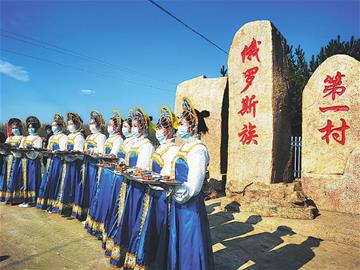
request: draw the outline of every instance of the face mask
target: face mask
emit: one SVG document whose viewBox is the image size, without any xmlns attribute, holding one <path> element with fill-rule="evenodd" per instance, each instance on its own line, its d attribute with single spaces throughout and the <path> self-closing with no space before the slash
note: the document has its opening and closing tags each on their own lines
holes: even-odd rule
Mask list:
<svg viewBox="0 0 360 270">
<path fill-rule="evenodd" d="M 16 128 L 13 128 L 12 130 L 12 134 L 15 136 L 17 136 L 21 135 L 20 129 Z"/>
<path fill-rule="evenodd" d="M 190 134 L 188 131 L 188 127 L 183 125 L 180 125 L 177 133 L 180 138 L 182 139 L 186 139 L 190 138 L 191 135 Z"/>
<path fill-rule="evenodd" d="M 69 132 L 73 133 L 77 130 L 76 129 L 74 125 L 68 125 L 68 127 L 67 127 Z"/>
<path fill-rule="evenodd" d="M 30 135 L 35 135 L 36 133 L 36 129 L 34 128 L 28 128 L 28 131 Z"/>
<path fill-rule="evenodd" d="M 89 128 L 92 134 L 99 132 L 98 131 L 95 124 L 91 124 L 90 123 Z"/>
<path fill-rule="evenodd" d="M 113 126 L 107 126 L 107 130 L 110 135 L 114 134 L 115 132 L 113 128 Z"/>
<path fill-rule="evenodd" d="M 129 128 L 124 127 L 123 129 L 122 127 L 122 134 L 127 138 L 131 136 L 131 131 L 130 133 Z"/>
<path fill-rule="evenodd" d="M 137 137 L 139 136 L 139 131 L 137 127 L 133 127 L 131 132 L 132 136 Z"/>
<path fill-rule="evenodd" d="M 54 134 L 58 134 L 59 132 L 59 128 L 55 126 L 52 126 L 52 131 Z M 49 131 L 49 133 L 50 133 L 50 132 Z"/>
<path fill-rule="evenodd" d="M 156 130 L 156 135 L 155 133 L 156 138 L 159 142 L 161 145 L 164 141 L 165 143 L 166 138 L 163 131 L 161 130 Z"/>
</svg>

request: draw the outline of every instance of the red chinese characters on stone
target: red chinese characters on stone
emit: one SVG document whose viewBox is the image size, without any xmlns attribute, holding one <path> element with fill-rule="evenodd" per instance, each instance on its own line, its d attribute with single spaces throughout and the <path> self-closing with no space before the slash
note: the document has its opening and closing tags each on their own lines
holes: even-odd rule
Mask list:
<svg viewBox="0 0 360 270">
<path fill-rule="evenodd" d="M 241 53 L 243 63 L 247 60 L 251 61 L 254 56 L 256 58 L 258 62 L 260 62 L 259 55 L 258 57 L 259 50 L 258 45 L 262 44 L 261 43 L 261 41 L 256 41 L 254 37 L 252 40 L 252 41 L 249 46 L 245 45 L 245 46 Z"/>
<path fill-rule="evenodd" d="M 342 85 L 342 77 L 345 77 L 345 75 L 338 71 L 335 76 L 331 77 L 332 76 L 327 75 L 324 81 L 325 85 L 326 84 L 324 89 L 323 92 L 325 95 L 322 97 L 326 97 L 330 95 L 331 95 L 332 100 L 334 101 L 336 97 L 336 95 L 340 96 L 345 93 L 346 87 Z"/>
<path fill-rule="evenodd" d="M 336 106 L 320 107 L 319 106 L 319 110 L 322 112 L 332 111 L 335 112 L 344 111 L 346 112 L 350 110 L 350 108 L 348 106 L 344 105 L 334 105 Z"/>
<path fill-rule="evenodd" d="M 253 81 L 255 77 L 255 74 L 258 72 L 259 68 L 257 67 L 252 67 L 254 68 L 250 68 L 244 72 L 243 73 L 245 79 L 246 85 L 242 91 L 241 90 L 240 94 L 248 90 L 248 89 L 252 84 Z"/>
<path fill-rule="evenodd" d="M 256 127 L 256 125 L 252 125 L 250 122 L 249 125 L 245 124 L 243 125 L 243 129 L 238 134 L 240 138 L 240 142 L 244 145 L 247 144 L 248 146 L 251 142 L 252 143 L 256 145 L 258 144 L 257 140 L 255 138 L 259 137 L 258 136 L 255 129 Z"/>
<path fill-rule="evenodd" d="M 346 136 L 345 131 L 350 128 L 347 124 L 345 119 L 342 118 L 340 119 L 342 124 L 341 127 L 334 128 L 334 126 L 331 120 L 327 120 L 327 123 L 325 127 L 320 129 L 318 129 L 321 133 L 325 133 L 321 138 L 322 140 L 326 140 L 325 141 L 328 145 L 330 141 L 330 134 L 334 140 L 338 143 L 342 145 L 344 145 L 346 141 Z"/>
<path fill-rule="evenodd" d="M 253 100 L 257 97 L 254 95 L 250 96 L 252 97 L 246 96 L 246 97 L 242 99 L 242 107 L 240 111 L 237 113 L 243 116 L 246 112 L 246 114 L 251 113 L 253 114 L 253 117 L 256 117 L 256 106 L 258 102 L 257 100 Z"/>
</svg>

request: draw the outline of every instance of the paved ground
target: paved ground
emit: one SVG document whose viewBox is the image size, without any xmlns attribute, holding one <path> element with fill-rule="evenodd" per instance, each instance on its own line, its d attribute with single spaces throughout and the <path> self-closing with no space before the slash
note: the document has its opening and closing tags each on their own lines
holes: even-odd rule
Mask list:
<svg viewBox="0 0 360 270">
<path fill-rule="evenodd" d="M 219 199 L 207 202 L 212 236 L 216 269 L 226 270 L 245 269 L 360 269 L 360 217 L 336 213 L 324 212 L 313 221 L 289 220 L 278 218 L 265 218 L 249 213 L 242 212 L 236 214 L 219 211 Z M 111 269 L 101 247 L 100 241 L 87 234 L 80 223 L 75 220 L 68 220 L 55 214 L 49 214 L 34 208 L 25 209 L 7 205 L 0 204 L 0 269 L 18 270 L 33 269 L 49 269 L 53 270 L 62 269 Z"/>
</svg>

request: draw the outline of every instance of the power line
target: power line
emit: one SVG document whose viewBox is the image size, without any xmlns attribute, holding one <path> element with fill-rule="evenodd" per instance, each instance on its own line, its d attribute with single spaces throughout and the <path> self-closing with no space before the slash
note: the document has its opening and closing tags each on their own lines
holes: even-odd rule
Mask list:
<svg viewBox="0 0 360 270">
<path fill-rule="evenodd" d="M 5 32 L 8 34 L 0 33 L 3 37 L 15 40 L 45 49 L 57 52 L 58 53 L 80 58 L 83 60 L 92 62 L 98 64 L 102 64 L 113 69 L 116 69 L 125 72 L 132 74 L 130 75 L 144 76 L 150 78 L 151 80 L 174 85 L 176 83 L 165 80 L 161 80 L 153 78 L 146 74 L 129 68 L 121 67 L 117 65 L 96 57 L 86 55 L 54 44 L 27 36 L 10 31 L 0 28 L 1 32 Z"/>
<path fill-rule="evenodd" d="M 171 17 L 183 25 L 191 31 L 193 32 L 208 42 L 227 55 L 228 55 L 228 52 L 223 49 L 215 43 L 205 36 L 193 28 L 177 17 L 163 7 L 159 5 L 159 4 L 152 0 L 147 0 L 151 3 L 158 8 Z"/>
<path fill-rule="evenodd" d="M 7 49 L 1 48 L 1 52 L 2 51 L 16 55 L 31 58 L 40 61 L 49 63 L 68 68 L 76 69 L 83 72 L 95 74 L 102 77 L 111 77 L 117 79 L 119 78 L 113 76 L 109 74 L 104 74 L 79 67 L 65 64 L 51 60 L 30 55 L 22 53 Z M 121 78 L 121 82 L 122 81 L 132 84 L 150 88 L 163 92 L 170 93 L 168 90 L 160 88 L 150 85 L 136 82 L 126 79 Z"/>
</svg>

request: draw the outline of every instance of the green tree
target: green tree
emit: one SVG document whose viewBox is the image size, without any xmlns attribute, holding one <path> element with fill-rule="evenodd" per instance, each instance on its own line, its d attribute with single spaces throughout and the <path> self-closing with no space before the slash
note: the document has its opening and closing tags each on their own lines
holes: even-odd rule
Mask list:
<svg viewBox="0 0 360 270">
<path fill-rule="evenodd" d="M 307 63 L 305 58 L 305 54 L 303 50 L 299 45 L 294 52 L 292 46 L 288 47 L 287 54 L 287 58 L 289 70 L 289 104 L 291 121 L 292 135 L 297 136 L 301 136 L 302 122 L 302 92 L 310 76 L 310 71 Z"/>
<path fill-rule="evenodd" d="M 352 36 L 349 41 L 341 41 L 340 35 L 338 35 L 336 39 L 334 39 L 330 40 L 328 44 L 326 46 L 321 48 L 320 51 L 317 56 L 312 55 L 311 59 L 309 63 L 310 71 L 314 72 L 317 67 L 329 57 L 330 57 L 336 54 L 345 54 L 350 56 L 360 61 L 360 39 L 355 39 L 354 35 Z"/>
</svg>

